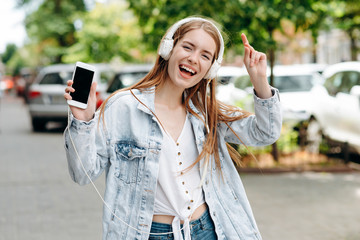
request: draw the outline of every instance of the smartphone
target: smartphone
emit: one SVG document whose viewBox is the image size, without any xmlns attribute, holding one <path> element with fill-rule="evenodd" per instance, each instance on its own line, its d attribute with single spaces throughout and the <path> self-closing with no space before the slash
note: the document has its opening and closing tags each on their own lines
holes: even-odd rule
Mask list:
<svg viewBox="0 0 360 240">
<path fill-rule="evenodd" d="M 86 109 L 90 92 L 90 90 L 93 80 L 95 73 L 95 67 L 85 63 L 81 62 L 76 62 L 72 78 L 73 82 L 72 86 L 75 90 L 75 92 L 71 93 L 70 94 L 72 98 L 72 100 L 67 100 L 68 104 L 82 109 Z"/>
</svg>

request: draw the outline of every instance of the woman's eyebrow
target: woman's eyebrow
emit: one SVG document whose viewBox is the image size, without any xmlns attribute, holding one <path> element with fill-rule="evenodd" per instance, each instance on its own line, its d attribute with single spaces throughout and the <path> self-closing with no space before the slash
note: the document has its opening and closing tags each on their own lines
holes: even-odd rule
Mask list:
<svg viewBox="0 0 360 240">
<path fill-rule="evenodd" d="M 186 40 L 184 40 L 183 43 L 186 43 L 192 46 L 192 47 L 196 47 L 196 45 L 191 42 L 190 42 Z M 203 51 L 207 54 L 208 54 L 211 56 L 209 57 L 213 57 L 213 54 L 209 51 L 204 49 Z"/>
</svg>

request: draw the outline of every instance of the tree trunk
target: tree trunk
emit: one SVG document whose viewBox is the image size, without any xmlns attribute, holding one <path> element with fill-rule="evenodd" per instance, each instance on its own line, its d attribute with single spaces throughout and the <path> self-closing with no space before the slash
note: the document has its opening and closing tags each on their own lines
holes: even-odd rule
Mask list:
<svg viewBox="0 0 360 240">
<path fill-rule="evenodd" d="M 273 70 L 275 62 L 275 51 L 272 47 L 269 51 L 269 55 L 270 69 L 270 81 L 269 83 L 272 87 L 274 82 Z M 276 142 L 272 144 L 272 155 L 275 161 L 278 162 L 279 160 L 279 155 L 277 145 L 277 143 Z"/>
<path fill-rule="evenodd" d="M 357 55 L 358 51 L 356 43 L 356 39 L 355 38 L 351 32 L 349 32 L 349 36 L 351 41 L 351 60 L 353 61 L 357 61 Z"/>
</svg>

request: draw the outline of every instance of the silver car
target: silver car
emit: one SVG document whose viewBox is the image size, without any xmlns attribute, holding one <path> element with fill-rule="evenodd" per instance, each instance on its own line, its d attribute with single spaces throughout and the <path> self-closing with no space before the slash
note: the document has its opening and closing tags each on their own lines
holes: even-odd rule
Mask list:
<svg viewBox="0 0 360 240">
<path fill-rule="evenodd" d="M 31 119 L 32 127 L 34 131 L 44 131 L 48 122 L 67 122 L 68 106 L 66 101 L 63 96 L 67 80 L 71 79 L 75 64 L 59 64 L 45 67 L 41 70 L 34 81 L 34 83 L 30 86 L 28 94 L 28 107 Z M 94 81 L 98 82 L 97 95 L 98 100 L 97 105 L 98 107 L 103 101 L 102 95 L 104 95 L 109 79 L 113 77 L 114 72 L 113 68 L 107 64 L 92 64 L 96 67 L 97 71 L 94 77 Z"/>
</svg>

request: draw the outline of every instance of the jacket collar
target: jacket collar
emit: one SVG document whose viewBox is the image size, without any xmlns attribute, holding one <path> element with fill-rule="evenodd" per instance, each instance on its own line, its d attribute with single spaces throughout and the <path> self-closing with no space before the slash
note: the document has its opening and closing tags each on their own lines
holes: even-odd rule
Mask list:
<svg viewBox="0 0 360 240">
<path fill-rule="evenodd" d="M 137 90 L 133 92 L 137 98 L 142 102 L 140 102 L 137 103 L 137 108 L 142 111 L 148 114 L 153 115 L 154 112 L 155 114 L 155 87 L 151 87 L 142 91 Z"/>
<path fill-rule="evenodd" d="M 152 115 L 155 114 L 155 87 L 151 87 L 142 91 L 136 90 L 132 90 L 135 95 L 142 103 L 138 102 L 137 104 L 137 108 L 141 111 L 153 116 L 154 117 L 156 117 Z M 190 120 L 196 133 L 197 131 L 195 130 L 198 130 L 202 129 L 201 133 L 205 130 L 203 122 L 200 120 L 195 116 L 191 114 Z M 199 110 L 198 110 L 190 99 L 189 102 L 189 107 L 196 113 L 201 117 L 203 118 L 203 117 Z"/>
</svg>

